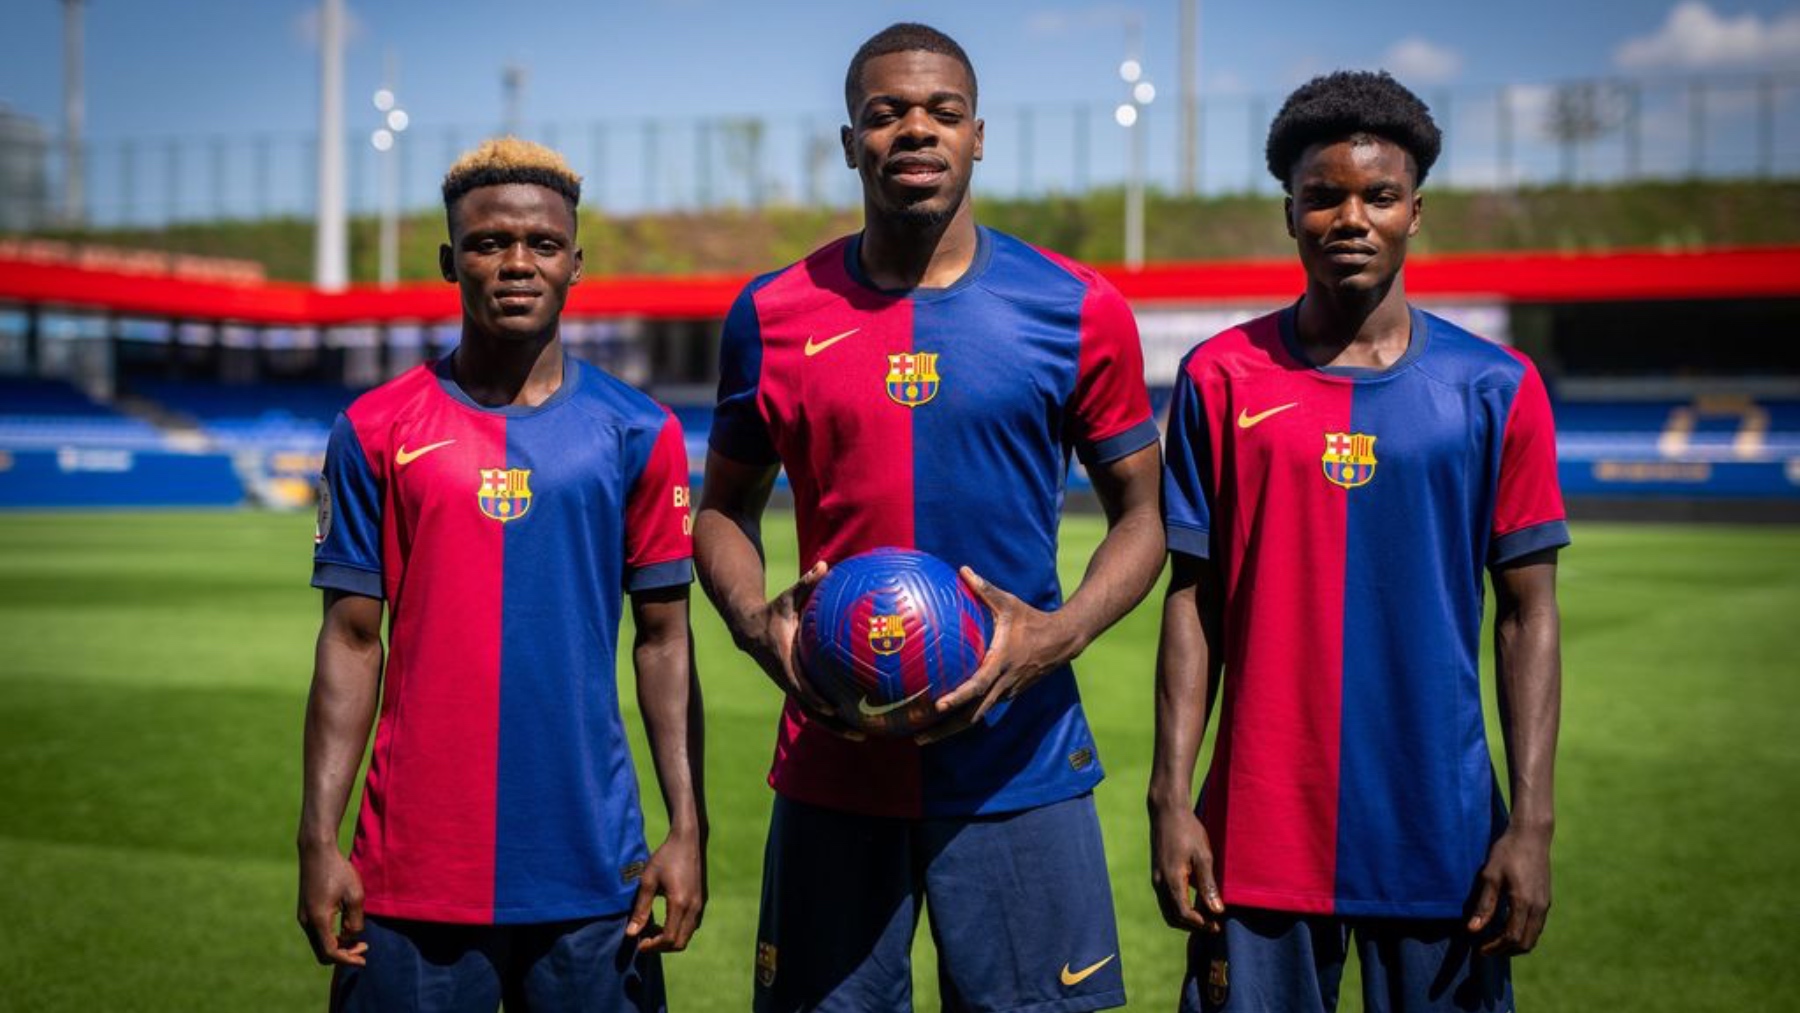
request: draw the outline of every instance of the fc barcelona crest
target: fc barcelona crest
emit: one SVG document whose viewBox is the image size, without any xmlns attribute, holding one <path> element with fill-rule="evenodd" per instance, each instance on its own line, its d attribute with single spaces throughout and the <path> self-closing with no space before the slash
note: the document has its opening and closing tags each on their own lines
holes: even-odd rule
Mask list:
<svg viewBox="0 0 1800 1013">
<path fill-rule="evenodd" d="M 897 403 L 909 407 L 916 407 L 932 400 L 938 391 L 940 384 L 936 353 L 901 353 L 888 355 L 890 367 L 886 380 L 886 390 L 890 398 Z"/>
<path fill-rule="evenodd" d="M 529 485 L 530 469 L 497 469 L 482 469 L 478 499 L 481 510 L 487 516 L 502 523 L 520 519 L 530 510 L 532 495 Z"/>
<path fill-rule="evenodd" d="M 777 971 L 778 950 L 774 944 L 760 940 L 757 944 L 756 961 L 756 979 L 758 984 L 765 988 L 773 987 Z"/>
<path fill-rule="evenodd" d="M 1208 1000 L 1212 1005 L 1221 1006 L 1228 1000 L 1230 985 L 1228 960 L 1215 957 L 1210 963 L 1208 972 L 1207 987 Z"/>
<path fill-rule="evenodd" d="M 878 655 L 890 655 L 896 653 L 902 648 L 906 636 L 902 615 L 872 615 L 869 636 L 871 648 Z"/>
<path fill-rule="evenodd" d="M 1377 463 L 1373 448 L 1378 437 L 1359 433 L 1326 433 L 1322 464 L 1324 475 L 1331 482 L 1347 489 L 1365 485 L 1372 479 Z"/>
</svg>

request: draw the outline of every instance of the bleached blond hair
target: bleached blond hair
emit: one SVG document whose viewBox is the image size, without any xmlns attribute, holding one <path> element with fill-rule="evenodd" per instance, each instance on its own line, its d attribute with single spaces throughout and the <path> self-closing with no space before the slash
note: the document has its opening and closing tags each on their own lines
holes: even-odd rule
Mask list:
<svg viewBox="0 0 1800 1013">
<path fill-rule="evenodd" d="M 442 183 L 443 199 L 448 212 L 464 194 L 481 187 L 511 184 L 532 184 L 546 187 L 563 195 L 573 216 L 580 199 L 582 178 L 573 171 L 560 153 L 546 146 L 511 136 L 491 138 L 459 157 L 446 174 Z"/>
</svg>

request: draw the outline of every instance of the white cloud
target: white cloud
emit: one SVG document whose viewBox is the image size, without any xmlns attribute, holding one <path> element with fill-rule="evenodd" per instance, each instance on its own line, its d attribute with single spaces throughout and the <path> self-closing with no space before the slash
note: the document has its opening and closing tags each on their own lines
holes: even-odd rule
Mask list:
<svg viewBox="0 0 1800 1013">
<path fill-rule="evenodd" d="M 1462 70 L 1463 58 L 1459 52 L 1413 35 L 1397 42 L 1382 56 L 1381 64 L 1404 83 L 1415 85 L 1431 85 L 1445 83 L 1455 78 Z"/>
<path fill-rule="evenodd" d="M 1661 28 L 1653 34 L 1627 40 L 1614 49 L 1613 62 L 1620 69 L 1631 71 L 1746 69 L 1800 61 L 1800 9 L 1783 12 L 1766 21 L 1753 12 L 1736 17 L 1722 16 L 1701 0 L 1684 0 L 1673 7 Z"/>
</svg>

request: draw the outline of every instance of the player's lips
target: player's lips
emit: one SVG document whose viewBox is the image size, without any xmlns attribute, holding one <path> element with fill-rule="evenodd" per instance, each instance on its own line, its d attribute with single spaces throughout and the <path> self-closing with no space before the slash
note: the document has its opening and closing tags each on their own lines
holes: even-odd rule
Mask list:
<svg viewBox="0 0 1800 1013">
<path fill-rule="evenodd" d="M 1373 259 L 1379 252 L 1374 248 L 1365 244 L 1343 243 L 1325 245 L 1323 252 L 1330 261 L 1337 264 L 1352 265 L 1361 265 Z"/>
<path fill-rule="evenodd" d="M 494 299 L 501 307 L 529 307 L 540 297 L 541 293 L 534 289 L 510 288 L 495 291 Z"/>
<path fill-rule="evenodd" d="M 942 160 L 917 156 L 903 156 L 888 161 L 884 166 L 885 174 L 903 186 L 925 188 L 936 186 L 948 173 L 948 164 Z"/>
</svg>

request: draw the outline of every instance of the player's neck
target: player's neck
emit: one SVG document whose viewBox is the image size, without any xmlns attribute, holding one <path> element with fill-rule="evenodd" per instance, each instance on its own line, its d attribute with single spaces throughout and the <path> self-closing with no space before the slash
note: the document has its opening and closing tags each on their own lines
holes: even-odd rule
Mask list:
<svg viewBox="0 0 1800 1013">
<path fill-rule="evenodd" d="M 473 332 L 465 328 L 461 342 L 452 359 L 452 373 L 458 386 L 476 403 L 489 407 L 520 406 L 536 407 L 549 399 L 563 383 L 563 351 L 558 332 L 553 328 L 548 334 L 526 339 L 498 339 Z"/>
<path fill-rule="evenodd" d="M 974 262 L 979 240 L 971 200 L 965 198 L 955 213 L 940 223 L 913 224 L 897 217 L 877 215 L 866 209 L 865 222 L 859 253 L 859 264 L 869 283 L 880 289 L 946 288 L 960 280 Z"/>
<path fill-rule="evenodd" d="M 1302 351 L 1313 365 L 1324 367 L 1350 367 L 1380 370 L 1394 365 L 1404 357 L 1411 339 L 1411 323 L 1402 274 L 1397 274 L 1385 287 L 1362 291 L 1344 291 L 1311 282 L 1296 314 L 1295 331 Z"/>
</svg>

